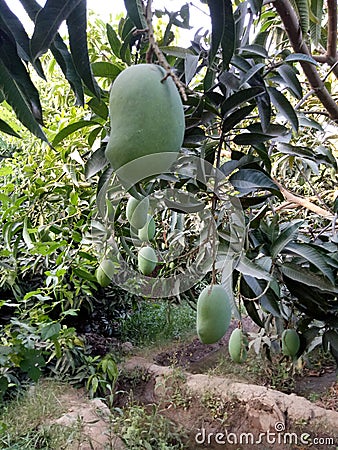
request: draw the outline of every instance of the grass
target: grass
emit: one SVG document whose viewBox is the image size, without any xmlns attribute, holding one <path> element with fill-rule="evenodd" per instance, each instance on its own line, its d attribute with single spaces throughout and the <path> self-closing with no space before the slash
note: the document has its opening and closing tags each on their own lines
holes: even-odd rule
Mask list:
<svg viewBox="0 0 338 450">
<path fill-rule="evenodd" d="M 68 389 L 66 385 L 50 380 L 43 380 L 30 388 L 27 392 L 20 394 L 14 399 L 3 404 L 0 411 L 0 448 L 10 450 L 31 450 L 36 449 L 49 450 L 59 450 L 71 448 L 67 445 L 78 438 L 81 433 L 81 424 L 77 424 L 72 427 L 65 427 L 57 425 L 48 425 L 48 422 L 61 416 L 65 411 L 68 405 L 62 405 L 59 400 L 60 396 Z"/>
<path fill-rule="evenodd" d="M 155 344 L 160 345 L 173 340 L 181 340 L 192 334 L 195 330 L 196 313 L 188 304 L 173 304 L 169 301 L 163 300 L 157 302 L 145 300 L 141 305 L 139 309 L 123 321 L 121 325 L 121 337 L 123 341 L 130 341 L 135 345 L 141 347 L 151 346 Z"/>
</svg>

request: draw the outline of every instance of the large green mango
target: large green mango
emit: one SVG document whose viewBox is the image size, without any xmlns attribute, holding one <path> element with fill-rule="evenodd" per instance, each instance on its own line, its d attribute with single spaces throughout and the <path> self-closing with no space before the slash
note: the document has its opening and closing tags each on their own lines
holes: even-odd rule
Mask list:
<svg viewBox="0 0 338 450">
<path fill-rule="evenodd" d="M 96 278 L 99 284 L 103 287 L 108 287 L 111 282 L 113 277 L 116 273 L 116 268 L 113 262 L 114 261 L 108 260 L 110 259 L 105 259 L 101 261 L 101 262 L 95 273 Z"/>
<path fill-rule="evenodd" d="M 219 285 L 215 285 L 211 286 L 208 286 L 202 290 L 198 298 L 197 305 L 197 333 L 201 342 L 205 344 L 211 344 L 216 342 L 222 338 L 226 332 L 230 324 L 231 316 L 231 307 L 228 295 L 225 289 Z"/>
<path fill-rule="evenodd" d="M 183 141 L 185 126 L 183 107 L 179 93 L 171 77 L 164 79 L 166 73 L 163 68 L 154 64 L 139 64 L 128 68 L 121 72 L 115 80 L 111 89 L 109 104 L 111 131 L 106 150 L 106 156 L 119 178 L 133 186 L 137 182 L 145 178 L 167 171 L 176 158 Z"/>
</svg>

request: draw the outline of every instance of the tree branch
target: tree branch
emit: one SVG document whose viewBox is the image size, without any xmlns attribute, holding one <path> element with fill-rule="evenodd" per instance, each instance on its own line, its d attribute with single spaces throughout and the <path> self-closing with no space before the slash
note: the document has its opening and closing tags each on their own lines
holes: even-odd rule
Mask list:
<svg viewBox="0 0 338 450">
<path fill-rule="evenodd" d="M 337 0 L 327 0 L 328 14 L 328 21 L 327 28 L 328 26 L 327 48 L 327 58 L 330 59 L 337 60 Z"/>
<path fill-rule="evenodd" d="M 312 56 L 303 38 L 299 23 L 298 18 L 289 1 L 290 0 L 275 0 L 273 4 L 281 18 L 295 53 L 301 53 L 310 56 Z M 320 101 L 328 112 L 332 120 L 338 121 L 338 106 L 326 88 L 315 67 L 311 64 L 304 62 L 300 62 L 303 70 L 312 88 Z"/>
</svg>

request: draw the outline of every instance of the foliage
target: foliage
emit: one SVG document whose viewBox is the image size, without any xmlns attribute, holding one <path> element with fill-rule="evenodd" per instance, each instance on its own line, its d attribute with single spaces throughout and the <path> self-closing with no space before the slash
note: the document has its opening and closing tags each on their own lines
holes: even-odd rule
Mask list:
<svg viewBox="0 0 338 450">
<path fill-rule="evenodd" d="M 298 357 L 321 343 L 338 361 L 337 262 L 338 253 L 336 224 L 338 205 L 336 196 L 337 170 L 335 143 L 337 111 L 336 96 L 336 36 L 331 5 L 324 7 L 331 33 L 324 31 L 323 5 L 291 4 L 278 0 L 271 5 L 258 2 L 206 2 L 212 25 L 210 35 L 199 30 L 188 48 L 170 45 L 176 27 L 189 28 L 189 4 L 172 13 L 156 10 L 156 17 L 169 18 L 165 30 L 158 29 L 155 44 L 146 29 L 152 21 L 151 11 L 142 11 L 142 1 L 126 1 L 127 15 L 115 26 L 107 24 L 104 37 L 95 29 L 102 42 L 88 44 L 85 37 L 84 2 L 59 1 L 59 13 L 49 30 L 52 17 L 49 1 L 36 17 L 35 30 L 31 39 L 19 33 L 20 25 L 5 7 L 0 11 L 1 24 L 8 18 L 0 61 L 4 110 L 8 113 L 10 105 L 25 126 L 43 140 L 52 142 L 53 148 L 35 141 L 25 147 L 24 157 L 8 164 L 6 157 L 1 164 L 2 235 L 1 285 L 14 296 L 3 304 L 11 316 L 20 309 L 20 321 L 35 325 L 34 334 L 44 325 L 58 321 L 67 323 L 84 305 L 92 311 L 97 307 L 93 301 L 97 287 L 94 271 L 99 258 L 116 258 L 115 249 L 121 253 L 115 267 L 136 268 L 135 252 L 140 245 L 134 237 L 126 219 L 126 199 L 104 155 L 110 131 L 107 88 L 126 67 L 145 62 L 165 64 L 164 55 L 180 81 L 186 86 L 184 103 L 186 131 L 182 150 L 174 173 L 142 182 L 135 189 L 159 201 L 162 192 L 179 192 L 186 201 L 182 212 L 179 198 L 169 197 L 162 209 L 153 205 L 157 230 L 155 238 L 156 249 L 163 256 L 149 290 L 132 277 L 118 280 L 129 292 L 151 296 L 159 285 L 165 290 L 165 277 L 182 275 L 188 280 L 191 266 L 201 266 L 199 281 L 218 281 L 231 293 L 234 316 L 240 320 L 243 309 L 268 336 L 272 327 L 279 339 L 285 328 L 296 327 L 301 341 Z M 55 59 L 48 59 L 50 72 L 57 62 L 70 80 L 76 99 L 86 105 L 80 115 L 66 103 L 59 123 L 50 124 L 45 136 L 38 125 L 42 112 L 39 96 L 21 60 L 30 62 L 41 75 L 43 67 L 38 57 L 50 47 Z M 209 246 L 196 245 L 203 223 L 207 234 L 210 223 L 205 221 L 199 205 L 204 205 L 214 220 L 218 247 L 215 259 L 216 239 Z M 65 18 L 69 33 L 69 51 L 55 32 Z M 190 286 L 176 296 L 193 303 L 197 297 Z M 208 163 L 217 169 L 217 184 L 210 186 Z M 13 75 L 4 54 L 13 56 L 13 67 L 20 68 L 16 79 Z M 22 1 L 33 18 L 37 7 L 34 2 Z M 5 122 L 1 122 L 1 130 L 10 134 L 18 134 Z M 45 281 L 34 285 L 29 277 L 32 273 Z M 264 345 L 268 358 L 274 347 Z M 326 48 L 326 55 L 319 55 L 320 48 Z M 325 73 L 324 61 L 332 67 Z M 43 27 L 49 32 L 41 39 Z M 288 209 L 291 202 L 299 209 Z M 291 18 L 287 28 L 285 16 Z M 95 25 L 102 31 L 102 22 Z M 117 248 L 111 248 L 113 238 Z"/>
</svg>

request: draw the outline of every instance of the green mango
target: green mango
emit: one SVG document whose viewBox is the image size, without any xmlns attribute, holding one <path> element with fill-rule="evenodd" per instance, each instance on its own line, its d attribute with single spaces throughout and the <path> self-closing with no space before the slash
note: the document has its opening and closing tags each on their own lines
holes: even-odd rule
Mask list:
<svg viewBox="0 0 338 450">
<path fill-rule="evenodd" d="M 298 353 L 300 346 L 300 339 L 298 334 L 296 330 L 292 329 L 288 329 L 283 331 L 282 338 L 282 353 L 285 355 L 293 357 Z"/>
<path fill-rule="evenodd" d="M 222 338 L 226 332 L 230 324 L 231 316 L 231 306 L 227 292 L 221 285 L 214 285 L 212 286 L 208 286 L 202 290 L 198 298 L 197 305 L 197 333 L 201 342 L 205 344 L 211 344 L 216 342 Z"/>
<path fill-rule="evenodd" d="M 116 269 L 114 264 L 111 260 L 107 259 L 105 259 L 101 261 L 101 262 L 95 273 L 96 278 L 98 282 L 102 287 L 106 287 L 111 283 L 113 275 L 116 273 Z"/>
<path fill-rule="evenodd" d="M 147 221 L 144 227 L 138 230 L 138 237 L 141 241 L 146 242 L 150 241 L 154 238 L 156 230 L 155 222 L 153 217 L 152 216 L 148 214 Z"/>
<path fill-rule="evenodd" d="M 138 268 L 140 272 L 144 275 L 150 275 L 154 270 L 157 264 L 158 260 L 158 259 L 155 252 L 153 248 L 149 246 L 145 246 L 140 249 L 138 253 Z"/>
<path fill-rule="evenodd" d="M 247 337 L 243 334 L 242 330 L 236 327 L 231 334 L 228 345 L 229 353 L 232 360 L 237 363 L 241 363 L 245 361 L 247 357 L 247 349 L 248 341 Z"/>
<path fill-rule="evenodd" d="M 183 142 L 185 127 L 184 112 L 180 95 L 171 77 L 164 79 L 166 72 L 162 67 L 154 64 L 139 64 L 126 69 L 118 75 L 113 84 L 110 94 L 109 105 L 111 132 L 105 153 L 108 160 L 120 179 L 130 186 L 148 177 L 167 171 L 175 160 Z"/>
<path fill-rule="evenodd" d="M 147 221 L 149 205 L 149 201 L 148 197 L 144 197 L 141 201 L 133 197 L 129 197 L 126 208 L 126 216 L 131 226 L 137 229 L 141 229 L 146 225 Z"/>
</svg>

